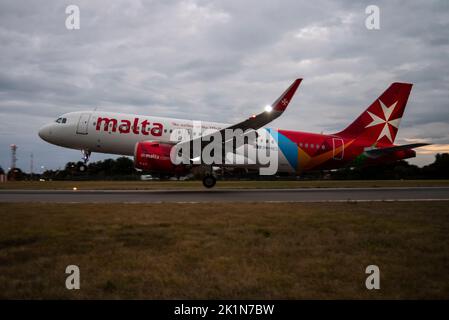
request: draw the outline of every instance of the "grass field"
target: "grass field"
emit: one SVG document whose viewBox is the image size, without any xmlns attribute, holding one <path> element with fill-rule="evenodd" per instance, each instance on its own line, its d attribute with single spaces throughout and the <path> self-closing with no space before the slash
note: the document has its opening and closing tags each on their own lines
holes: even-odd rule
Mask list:
<svg viewBox="0 0 449 320">
<path fill-rule="evenodd" d="M 0 298 L 127 298 L 163 299 L 170 298 L 211 299 L 228 298 L 232 299 L 373 298 L 449 298 L 449 202 L 382 203 L 238 204 L 226 203 L 210 206 L 198 204 L 99 205 L 87 204 L 0 204 Z M 65 267 L 70 264 L 79 265 L 81 272 L 81 290 L 69 291 L 65 289 Z M 379 265 L 381 273 L 381 290 L 368 291 L 365 287 L 365 267 L 371 264 Z"/>
<path fill-rule="evenodd" d="M 140 190 L 163 189 L 190 189 L 194 188 L 203 189 L 201 181 L 47 181 L 43 182 L 33 181 L 23 181 L 21 182 L 14 182 L 0 183 L 0 189 L 43 189 L 70 190 L 76 187 L 81 190 Z M 355 181 L 345 180 L 340 181 L 332 180 L 318 180 L 316 181 L 218 181 L 215 188 L 317 188 L 362 187 L 418 187 L 449 186 L 449 180 L 353 180 Z"/>
</svg>

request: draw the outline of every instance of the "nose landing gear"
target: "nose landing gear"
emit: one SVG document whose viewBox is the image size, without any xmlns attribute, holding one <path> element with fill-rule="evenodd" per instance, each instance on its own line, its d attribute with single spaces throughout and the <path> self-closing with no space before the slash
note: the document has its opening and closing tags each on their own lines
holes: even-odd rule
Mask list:
<svg viewBox="0 0 449 320">
<path fill-rule="evenodd" d="M 82 159 L 85 165 L 86 164 L 87 164 L 89 160 L 91 153 L 89 150 L 81 150 L 81 151 L 83 155 Z"/>
<path fill-rule="evenodd" d="M 87 164 L 90 158 L 91 152 L 88 150 L 81 150 L 81 151 L 83 155 L 82 159 L 84 164 L 79 167 L 79 169 L 82 173 L 83 172 L 87 170 Z"/>
</svg>

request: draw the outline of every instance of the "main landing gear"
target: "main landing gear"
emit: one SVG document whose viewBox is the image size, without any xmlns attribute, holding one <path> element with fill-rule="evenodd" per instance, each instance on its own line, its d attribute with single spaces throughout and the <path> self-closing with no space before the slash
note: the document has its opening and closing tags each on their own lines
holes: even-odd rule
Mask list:
<svg viewBox="0 0 449 320">
<path fill-rule="evenodd" d="M 216 178 L 211 174 L 208 174 L 203 177 L 203 183 L 204 187 L 209 188 L 211 188 L 215 186 L 216 182 Z"/>
<path fill-rule="evenodd" d="M 204 187 L 209 188 L 209 189 L 214 187 L 217 181 L 215 176 L 214 175 L 212 166 L 204 166 L 203 168 L 202 166 L 203 181 L 202 179 L 203 185 Z"/>
</svg>

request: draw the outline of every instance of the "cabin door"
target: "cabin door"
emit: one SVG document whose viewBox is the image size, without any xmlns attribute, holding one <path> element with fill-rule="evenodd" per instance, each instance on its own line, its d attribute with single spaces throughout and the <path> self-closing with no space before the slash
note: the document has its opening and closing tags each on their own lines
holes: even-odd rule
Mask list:
<svg viewBox="0 0 449 320">
<path fill-rule="evenodd" d="M 343 139 L 339 138 L 333 138 L 333 159 L 338 160 L 342 160 L 344 155 L 344 144 Z"/>
<path fill-rule="evenodd" d="M 80 116 L 79 120 L 76 133 L 79 134 L 83 135 L 87 135 L 88 133 L 88 126 L 91 115 L 91 113 L 84 113 Z"/>
</svg>

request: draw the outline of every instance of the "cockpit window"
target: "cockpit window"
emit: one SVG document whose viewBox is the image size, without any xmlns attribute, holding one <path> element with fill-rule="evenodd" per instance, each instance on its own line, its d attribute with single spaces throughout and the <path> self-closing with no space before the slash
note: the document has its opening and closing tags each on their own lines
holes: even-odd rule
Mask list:
<svg viewBox="0 0 449 320">
<path fill-rule="evenodd" d="M 64 124 L 67 122 L 67 118 L 63 118 L 62 121 L 63 125 Z"/>
<path fill-rule="evenodd" d="M 56 123 L 60 123 L 65 124 L 67 122 L 67 118 L 63 118 L 61 117 L 57 119 L 56 122 Z"/>
</svg>

